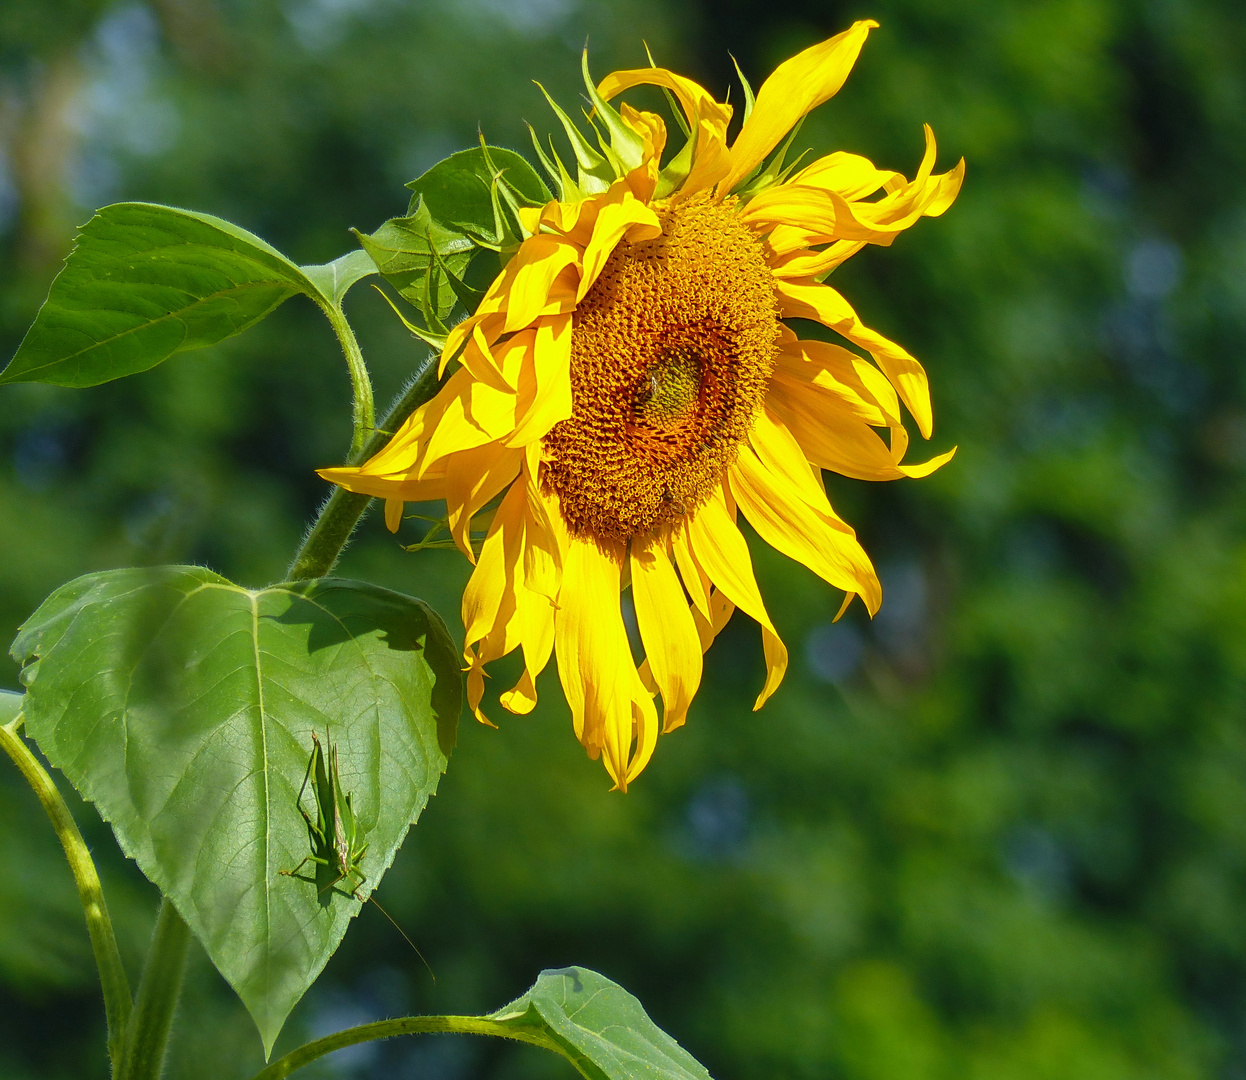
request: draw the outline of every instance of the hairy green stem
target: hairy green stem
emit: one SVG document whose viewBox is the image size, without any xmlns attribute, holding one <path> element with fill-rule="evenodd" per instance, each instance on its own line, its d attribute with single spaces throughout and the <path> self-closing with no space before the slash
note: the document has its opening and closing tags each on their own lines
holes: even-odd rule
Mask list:
<svg viewBox="0 0 1246 1080">
<path fill-rule="evenodd" d="M 163 898 L 130 1023 L 127 1028 L 123 1058 L 117 1080 L 158 1080 L 162 1073 L 172 1024 L 180 995 L 187 953 L 191 938 L 189 929 L 168 898 Z"/>
<path fill-rule="evenodd" d="M 372 498 L 336 487 L 320 508 L 316 519 L 306 535 L 287 572 L 286 580 L 294 581 L 322 577 L 330 573 Z M 396 428 L 417 408 L 433 397 L 440 385 L 437 375 L 438 359 L 436 355 L 429 355 L 407 388 L 390 408 L 380 426 L 348 460 L 353 465 L 361 463 L 379 451 Z"/>
<path fill-rule="evenodd" d="M 555 1052 L 566 1058 L 586 1077 L 576 1058 L 570 1055 L 554 1040 L 540 1033 L 519 1029 L 500 1021 L 482 1017 L 460 1016 L 423 1016 L 383 1020 L 344 1030 L 304 1045 L 280 1058 L 256 1075 L 252 1080 L 281 1080 L 300 1068 L 331 1052 L 359 1043 L 410 1034 L 435 1033 L 471 1034 L 500 1037 L 533 1045 Z"/>
<path fill-rule="evenodd" d="M 353 429 L 351 452 L 352 459 L 361 452 L 366 442 L 375 429 L 375 413 L 373 389 L 369 373 L 356 337 L 339 304 L 325 303 L 321 306 L 339 340 L 347 363 L 353 390 Z"/>
<path fill-rule="evenodd" d="M 131 992 L 121 960 L 99 877 L 88 848 L 54 782 L 18 733 L 18 721 L 0 728 L 0 745 L 16 765 L 41 802 L 62 845 L 79 894 L 102 986 L 108 1034 L 108 1048 L 114 1076 L 118 1075 L 126 1029 L 132 1008 Z"/>
</svg>

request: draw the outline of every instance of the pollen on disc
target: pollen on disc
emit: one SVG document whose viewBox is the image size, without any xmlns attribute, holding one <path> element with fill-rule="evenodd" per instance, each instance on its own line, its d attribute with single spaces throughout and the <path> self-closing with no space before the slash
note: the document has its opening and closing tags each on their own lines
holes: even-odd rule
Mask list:
<svg viewBox="0 0 1246 1080">
<path fill-rule="evenodd" d="M 620 243 L 575 313 L 572 337 L 572 417 L 557 424 L 544 440 L 547 464 L 544 481 L 557 492 L 569 528 L 581 535 L 617 541 L 658 530 L 694 510 L 714 491 L 752 425 L 773 368 L 779 324 L 773 278 L 758 240 L 738 219 L 733 199 L 719 203 L 705 197 L 655 208 L 664 231 L 658 239 L 636 244 Z"/>
</svg>

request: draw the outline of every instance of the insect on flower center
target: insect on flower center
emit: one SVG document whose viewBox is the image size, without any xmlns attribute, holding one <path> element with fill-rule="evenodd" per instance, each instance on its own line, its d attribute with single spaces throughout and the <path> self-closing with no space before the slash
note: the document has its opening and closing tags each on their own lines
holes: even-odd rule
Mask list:
<svg viewBox="0 0 1246 1080">
<path fill-rule="evenodd" d="M 701 364 L 698 355 L 687 351 L 673 351 L 660 356 L 650 365 L 633 405 L 639 421 L 654 426 L 668 424 L 693 412 L 700 399 L 701 377 Z"/>
<path fill-rule="evenodd" d="M 573 322 L 571 374 L 573 414 L 545 436 L 545 482 L 559 495 L 565 520 L 576 534 L 617 541 L 660 530 L 695 510 L 718 486 L 760 408 L 773 367 L 779 314 L 772 276 L 757 238 L 738 220 L 733 199 L 718 203 L 704 197 L 655 208 L 664 233 L 656 240 L 618 246 L 577 309 Z"/>
</svg>

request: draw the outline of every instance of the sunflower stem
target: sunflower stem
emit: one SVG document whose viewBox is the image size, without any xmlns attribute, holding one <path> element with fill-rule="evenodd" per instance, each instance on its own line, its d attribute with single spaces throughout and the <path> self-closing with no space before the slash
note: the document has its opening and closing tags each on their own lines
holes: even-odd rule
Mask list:
<svg viewBox="0 0 1246 1080">
<path fill-rule="evenodd" d="M 371 501 L 371 496 L 348 491 L 336 486 L 321 506 L 287 572 L 287 580 L 301 580 L 325 576 L 332 570 Z M 437 354 L 428 356 L 407 387 L 390 408 L 378 428 L 374 428 L 359 450 L 352 452 L 347 464 L 358 465 L 379 451 L 397 427 L 420 406 L 433 397 L 439 387 Z"/>
<path fill-rule="evenodd" d="M 370 1023 L 344 1030 L 306 1044 L 287 1054 L 257 1074 L 252 1080 L 281 1080 L 300 1068 L 331 1052 L 359 1043 L 410 1034 L 433 1033 L 475 1034 L 509 1039 L 540 1047 L 559 1054 L 571 1062 L 583 1076 L 587 1076 L 576 1058 L 566 1052 L 556 1041 L 538 1032 L 526 1031 L 496 1020 L 480 1017 L 446 1015 L 397 1018 Z"/>
<path fill-rule="evenodd" d="M 169 1038 L 181 991 L 186 959 L 191 937 L 190 930 L 167 897 L 162 899 L 150 949 L 141 980 L 133 1013 L 127 1029 L 121 1068 L 117 1075 L 118 1080 L 158 1080 L 162 1076 Z"/>
<path fill-rule="evenodd" d="M 347 363 L 353 391 L 353 430 L 351 448 L 351 459 L 360 453 L 370 433 L 375 432 L 375 410 L 373 389 L 369 373 L 356 337 L 340 305 L 336 303 L 325 303 L 320 305 L 340 342 Z"/>
<path fill-rule="evenodd" d="M 18 723 L 0 727 L 0 745 L 13 761 L 42 804 L 62 845 L 79 894 L 102 987 L 106 1016 L 108 1049 L 114 1076 L 119 1076 L 126 1029 L 133 1007 L 129 985 L 120 956 L 97 870 L 84 840 L 64 800 L 52 779 L 18 733 Z"/>
</svg>

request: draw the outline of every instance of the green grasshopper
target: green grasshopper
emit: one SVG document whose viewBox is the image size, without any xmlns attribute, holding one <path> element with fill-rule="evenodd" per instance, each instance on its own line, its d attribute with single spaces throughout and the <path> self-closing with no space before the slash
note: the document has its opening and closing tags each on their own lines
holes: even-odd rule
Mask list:
<svg viewBox="0 0 1246 1080">
<path fill-rule="evenodd" d="M 313 749 L 296 804 L 307 827 L 311 851 L 294 870 L 281 870 L 281 874 L 294 877 L 310 862 L 314 867 L 314 880 L 321 906 L 328 906 L 335 886 L 344 879 L 349 887 L 356 877 L 357 882 L 346 895 L 359 901 L 358 891 L 366 881 L 361 865 L 368 849 L 367 843 L 357 848 L 357 829 L 351 794 L 343 792 L 340 778 L 338 749 L 335 743 L 329 742 L 327 758 L 317 734 L 312 732 Z M 303 796 L 310 782 L 316 811 L 314 818 L 303 805 Z"/>
<path fill-rule="evenodd" d="M 345 880 L 348 886 L 356 876 L 358 881 L 349 893 L 337 891 L 362 902 L 357 892 L 367 880 L 360 866 L 369 846 L 356 847 L 357 831 L 351 794 L 342 791 L 337 745 L 326 738 L 328 749 L 327 759 L 317 734 L 312 731 L 313 750 L 296 803 L 307 827 L 311 851 L 293 870 L 281 870 L 280 874 L 306 881 L 314 880 L 300 875 L 300 870 L 310 862 L 315 866 L 314 881 L 321 906 L 328 907 L 338 882 Z M 408 943 L 436 981 L 436 977 L 424 956 L 389 913 L 372 897 L 368 898 Z M 316 811 L 314 820 L 303 804 L 303 794 L 311 783 Z"/>
</svg>

